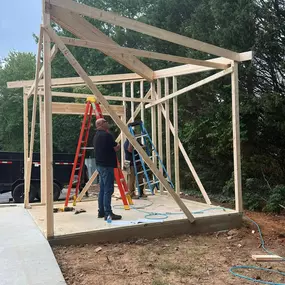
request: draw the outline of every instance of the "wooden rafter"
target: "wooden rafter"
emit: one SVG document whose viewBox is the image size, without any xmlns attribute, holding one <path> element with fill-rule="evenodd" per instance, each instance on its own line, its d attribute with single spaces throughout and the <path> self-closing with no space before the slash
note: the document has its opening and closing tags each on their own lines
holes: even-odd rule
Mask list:
<svg viewBox="0 0 285 285">
<path fill-rule="evenodd" d="M 50 3 L 55 6 L 63 8 L 75 13 L 77 13 L 105 22 L 138 32 L 177 44 L 197 50 L 218 56 L 220 56 L 231 59 L 237 61 L 241 61 L 238 53 L 206 43 L 196 40 L 171 32 L 143 23 L 124 17 L 114 13 L 108 12 L 92 7 L 82 4 L 77 3 L 71 0 L 51 0 Z"/>
<path fill-rule="evenodd" d="M 43 78 L 44 72 L 44 67 L 42 66 L 38 74 L 38 80 L 33 81 L 33 83 L 27 95 L 28 99 L 32 95 L 34 90 L 36 86 L 36 82 L 37 82 L 37 86 L 39 86 L 39 81 Z M 51 56 L 50 60 L 52 61 L 56 55 L 58 50 L 55 44 L 51 50 Z"/>
<path fill-rule="evenodd" d="M 208 83 L 224 76 L 228 74 L 232 73 L 233 69 L 232 67 L 229 68 L 223 71 L 217 73 L 213 75 L 199 81 L 184 88 L 174 92 L 171 94 L 155 101 L 155 102 L 147 104 L 146 107 L 146 108 L 150 108 L 160 103 L 164 102 L 168 100 L 176 97 L 182 94 L 192 90 Z"/>
<path fill-rule="evenodd" d="M 95 85 L 81 66 L 58 36 L 53 30 L 50 26 L 45 26 L 44 29 L 48 34 L 55 42 L 65 57 L 73 67 L 79 75 L 86 83 L 89 88 L 96 97 L 109 113 L 113 120 L 125 135 L 130 142 L 142 157 L 146 163 L 153 172 L 161 182 L 166 189 L 170 194 L 186 216 L 191 223 L 195 221 L 194 217 L 186 206 L 180 198 L 174 191 L 167 181 L 157 168 L 155 164 L 153 163 L 144 150 L 136 140 L 131 134 L 128 129 L 128 128 L 120 119 L 111 109 L 107 101 Z"/>
<path fill-rule="evenodd" d="M 106 35 L 96 28 L 86 20 L 75 12 L 73 13 L 58 7 L 51 6 L 51 16 L 53 20 L 63 28 L 67 30 L 76 36 L 82 39 L 94 41 L 99 41 L 99 42 L 115 46 L 120 46 Z M 144 78 L 149 81 L 153 81 L 153 71 L 147 66 L 138 59 L 132 55 L 126 56 L 113 52 L 111 52 L 103 48 L 100 48 L 100 51 L 109 56 L 129 69 L 135 72 L 140 75 Z"/>
<path fill-rule="evenodd" d="M 224 69 L 228 68 L 231 64 L 224 64 L 216 63 L 208 61 L 189 58 L 160 53 L 141 50 L 130 48 L 120 47 L 108 44 L 105 44 L 92 41 L 76 39 L 67 37 L 61 37 L 62 41 L 67 45 L 97 49 L 102 49 L 107 50 L 126 55 L 130 55 L 142 57 L 155 59 L 169 61 L 178 63 L 189 64 L 200 66 L 210 67 L 218 69 Z"/>
</svg>

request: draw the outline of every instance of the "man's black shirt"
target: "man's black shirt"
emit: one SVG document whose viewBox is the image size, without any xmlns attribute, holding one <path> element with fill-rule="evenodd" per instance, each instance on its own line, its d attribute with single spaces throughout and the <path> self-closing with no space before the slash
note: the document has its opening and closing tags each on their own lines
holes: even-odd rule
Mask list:
<svg viewBox="0 0 285 285">
<path fill-rule="evenodd" d="M 107 167 L 112 167 L 116 168 L 117 166 L 117 162 L 116 153 L 114 149 L 114 148 L 117 144 L 111 134 L 103 130 L 98 130 L 95 135 L 93 139 L 93 145 L 94 147 L 96 164 L 100 166 Z"/>
</svg>

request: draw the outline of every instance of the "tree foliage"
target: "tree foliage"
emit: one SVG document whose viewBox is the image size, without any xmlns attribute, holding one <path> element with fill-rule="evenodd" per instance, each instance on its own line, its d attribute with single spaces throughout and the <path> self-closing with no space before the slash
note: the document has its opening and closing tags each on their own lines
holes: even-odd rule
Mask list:
<svg viewBox="0 0 285 285">
<path fill-rule="evenodd" d="M 7 81 L 26 80 L 33 78 L 35 71 L 35 56 L 30 53 L 21 53 L 11 52 L 8 56 L 0 65 L 0 149 L 7 151 L 23 151 L 23 91 L 20 89 L 7 89 Z"/>
<path fill-rule="evenodd" d="M 265 205 L 264 200 L 270 199 L 270 204 L 266 209 L 275 209 L 271 204 L 285 204 L 284 200 L 285 168 L 284 136 L 285 124 L 283 118 L 285 110 L 285 23 L 285 3 L 280 0 L 178 0 L 80 0 L 79 2 L 102 9 L 115 12 L 164 29 L 239 52 L 254 50 L 254 58 L 252 62 L 243 63 L 239 65 L 240 83 L 240 108 L 242 171 L 244 194 L 247 208 L 262 209 Z M 230 79 L 226 77 L 179 97 L 179 135 L 207 191 L 213 194 L 233 196 L 233 176 L 231 94 Z M 33 79 L 35 58 L 32 54 L 11 53 L 0 70 L 0 98 L 1 102 L 0 139 L 1 150 L 22 150 L 22 102 L 20 90 L 7 89 L 5 85 L 7 81 L 27 79 Z M 134 48 L 202 59 L 210 59 L 211 55 L 177 45 L 95 20 L 87 19 L 120 45 Z M 126 68 L 98 51 L 75 47 L 70 47 L 71 51 L 90 75 L 129 72 Z M 80 126 L 80 117 L 54 117 L 54 147 L 56 151 L 67 152 L 74 152 Z M 55 77 L 78 76 L 60 53 L 53 62 L 52 75 Z M 185 163 L 181 159 L 181 170 L 182 186 L 186 189 L 197 189 L 193 179 Z M 190 76 L 183 76 L 178 80 L 180 89 L 212 73 L 207 73 Z M 140 59 L 154 70 L 174 66 L 174 63 L 144 59 Z M 122 91 L 115 86 L 105 86 L 102 93 L 116 96 Z M 69 32 L 59 29 L 59 35 L 72 36 Z M 82 92 L 82 88 L 68 90 L 72 92 Z"/>
</svg>

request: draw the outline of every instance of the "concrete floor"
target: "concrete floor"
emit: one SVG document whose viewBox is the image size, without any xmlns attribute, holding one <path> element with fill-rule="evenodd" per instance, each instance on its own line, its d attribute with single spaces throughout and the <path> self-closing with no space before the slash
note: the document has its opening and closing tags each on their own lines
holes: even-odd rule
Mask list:
<svg viewBox="0 0 285 285">
<path fill-rule="evenodd" d="M 1 226 L 0 243 L 0 285 L 55 285 L 66 284 L 52 251 L 48 242 L 39 229 L 28 212 L 21 206 L 0 206 L 0 222 Z"/>
<path fill-rule="evenodd" d="M 115 221 L 108 225 L 103 219 L 97 219 L 97 214 L 98 210 L 97 201 L 85 202 L 77 203 L 76 209 L 82 209 L 86 210 L 86 213 L 81 213 L 75 216 L 74 212 L 60 212 L 54 214 L 54 222 L 55 236 L 59 236 L 69 234 L 82 233 L 97 230 L 101 230 L 113 228 L 117 228 L 127 226 L 131 226 L 139 221 L 146 223 L 153 222 L 159 222 L 185 219 L 186 217 L 182 211 L 179 208 L 171 196 L 158 194 L 153 196 L 149 196 L 146 200 L 134 200 L 135 206 L 137 209 L 126 210 L 122 209 L 122 201 L 114 198 L 112 201 L 113 209 L 114 213 L 122 215 L 123 217 L 122 221 L 117 222 Z M 223 215 L 227 215 L 236 213 L 234 210 L 218 208 L 215 206 L 210 206 L 206 204 L 191 201 L 187 200 L 183 200 L 189 210 L 193 213 L 195 217 L 205 217 Z M 45 232 L 46 223 L 45 220 L 45 206 L 34 206 L 29 210 L 35 221 L 41 230 Z M 152 216 L 149 218 L 156 218 L 156 220 L 152 220 L 146 219 L 146 215 L 151 212 L 162 213 L 176 213 L 159 216 Z M 62 207 L 64 203 L 55 205 L 54 207 Z M 166 217 L 168 219 L 162 219 Z"/>
</svg>

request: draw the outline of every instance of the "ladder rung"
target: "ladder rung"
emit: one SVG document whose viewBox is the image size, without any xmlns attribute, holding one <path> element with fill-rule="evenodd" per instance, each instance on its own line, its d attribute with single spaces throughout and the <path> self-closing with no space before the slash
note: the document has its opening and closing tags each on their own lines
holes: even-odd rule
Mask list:
<svg viewBox="0 0 285 285">
<path fill-rule="evenodd" d="M 86 149 L 84 150 L 89 150 L 90 148 L 90 150 L 95 148 L 94 147 L 81 147 L 82 150 Z"/>
<path fill-rule="evenodd" d="M 141 172 L 137 172 L 137 174 L 140 174 L 145 172 L 143 171 L 139 171 Z M 151 171 L 150 169 L 147 169 L 146 172 Z"/>
<path fill-rule="evenodd" d="M 151 185 L 157 184 L 160 182 L 156 181 L 158 182 L 151 181 L 149 182 L 153 182 L 149 184 Z M 144 183 L 138 185 L 140 186 L 144 185 L 148 185 L 148 182 L 144 182 Z"/>
<path fill-rule="evenodd" d="M 139 138 L 147 136 L 147 134 L 142 134 L 144 135 L 136 135 L 133 137 L 138 138 Z"/>
<path fill-rule="evenodd" d="M 80 170 L 80 167 L 74 169 L 77 170 L 75 171 Z"/>
<path fill-rule="evenodd" d="M 79 154 L 78 157 L 82 157 L 83 155 L 84 154 Z"/>
<path fill-rule="evenodd" d="M 158 157 L 158 155 L 152 155 L 150 156 L 149 157 L 149 158 Z"/>
</svg>

